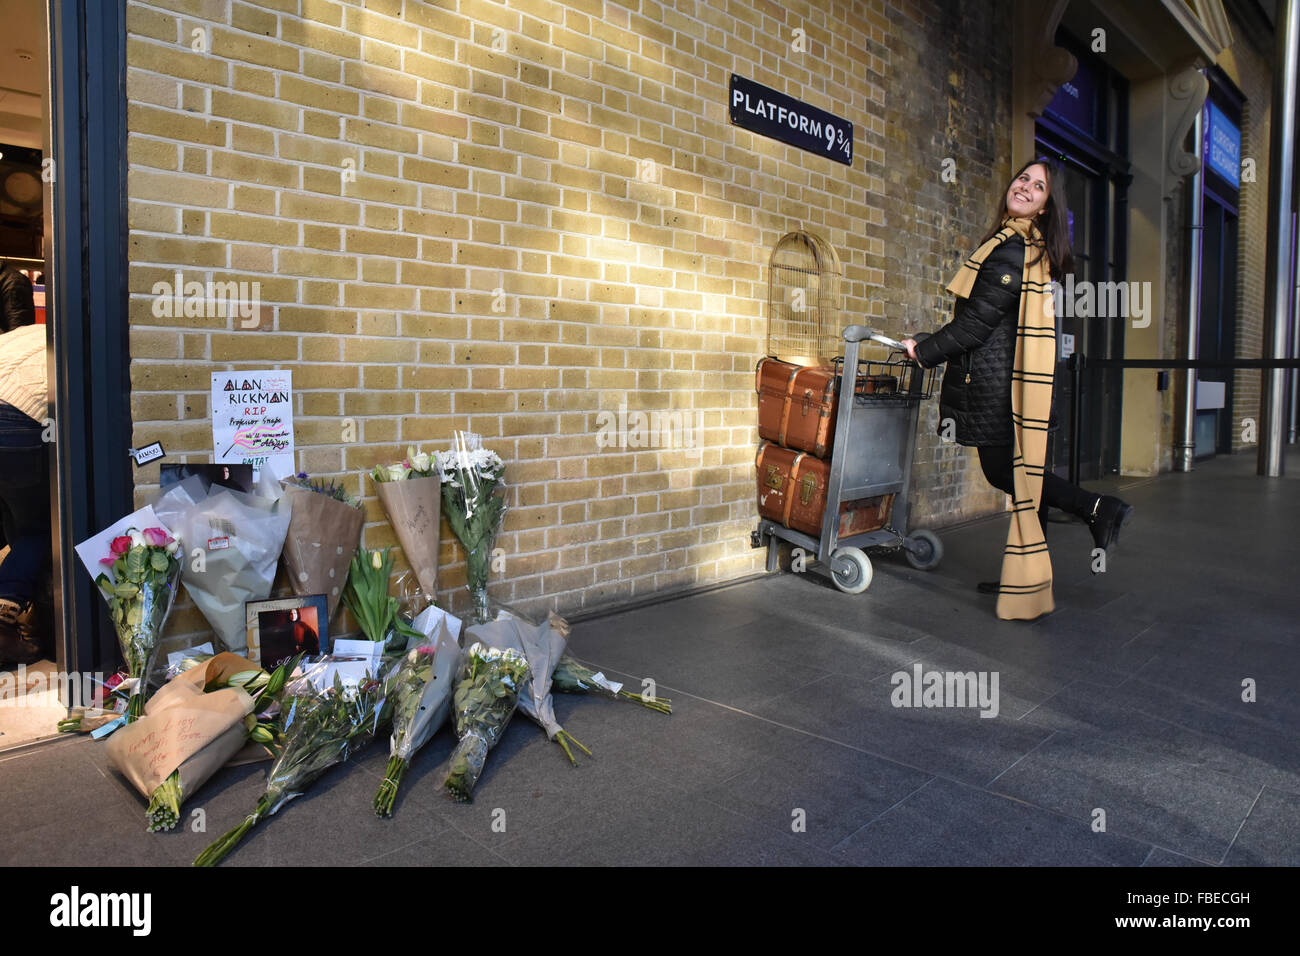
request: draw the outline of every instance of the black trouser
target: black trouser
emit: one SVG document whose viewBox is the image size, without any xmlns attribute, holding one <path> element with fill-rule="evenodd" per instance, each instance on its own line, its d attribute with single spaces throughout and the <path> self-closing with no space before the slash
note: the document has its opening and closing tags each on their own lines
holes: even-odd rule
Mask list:
<svg viewBox="0 0 1300 956">
<path fill-rule="evenodd" d="M 1084 519 L 1090 518 L 1099 496 L 1055 475 L 1050 469 L 1050 458 L 1045 467 L 1039 513 L 1040 521 L 1046 531 L 1047 507 L 1054 507 Z M 1008 445 L 978 447 L 980 464 L 989 483 L 1014 497 L 1012 467 L 1013 446 Z"/>
</svg>

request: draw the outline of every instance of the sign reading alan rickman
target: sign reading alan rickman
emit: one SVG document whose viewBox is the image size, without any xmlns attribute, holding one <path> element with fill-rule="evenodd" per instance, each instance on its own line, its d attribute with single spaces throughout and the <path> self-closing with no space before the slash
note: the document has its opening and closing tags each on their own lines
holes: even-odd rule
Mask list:
<svg viewBox="0 0 1300 956">
<path fill-rule="evenodd" d="M 730 81 L 730 120 L 735 125 L 851 166 L 853 162 L 853 125 L 848 121 L 748 79 L 732 74 Z"/>
</svg>

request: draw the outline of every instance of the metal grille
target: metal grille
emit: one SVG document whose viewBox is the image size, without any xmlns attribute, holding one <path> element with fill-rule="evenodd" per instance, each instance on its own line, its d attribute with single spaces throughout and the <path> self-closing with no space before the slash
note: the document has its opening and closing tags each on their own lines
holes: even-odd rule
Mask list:
<svg viewBox="0 0 1300 956">
<path fill-rule="evenodd" d="M 804 365 L 825 365 L 842 352 L 841 329 L 841 262 L 833 247 L 823 239 L 811 233 L 798 231 L 786 234 L 776 243 L 769 261 L 768 339 L 767 354 L 789 362 Z"/>
</svg>

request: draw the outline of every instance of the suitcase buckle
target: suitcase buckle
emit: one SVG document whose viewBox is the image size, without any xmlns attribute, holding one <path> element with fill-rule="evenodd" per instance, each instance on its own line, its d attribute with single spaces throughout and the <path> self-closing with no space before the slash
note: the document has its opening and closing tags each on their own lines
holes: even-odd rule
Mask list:
<svg viewBox="0 0 1300 956">
<path fill-rule="evenodd" d="M 812 500 L 817 488 L 816 477 L 811 473 L 801 477 L 799 492 L 801 505 L 807 507 Z"/>
<path fill-rule="evenodd" d="M 784 483 L 778 466 L 768 465 L 765 481 L 766 486 L 776 491 L 781 491 Z"/>
</svg>

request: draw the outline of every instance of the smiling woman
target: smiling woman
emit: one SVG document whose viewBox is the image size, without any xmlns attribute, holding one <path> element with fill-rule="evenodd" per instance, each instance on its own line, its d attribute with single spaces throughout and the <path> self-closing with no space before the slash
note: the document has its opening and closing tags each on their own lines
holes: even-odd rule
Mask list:
<svg viewBox="0 0 1300 956">
<path fill-rule="evenodd" d="M 902 343 L 910 357 L 926 368 L 947 362 L 940 398 L 941 437 L 978 448 L 981 467 L 989 483 L 1011 496 L 1013 516 L 999 584 L 980 584 L 980 590 L 999 594 L 998 617 L 1031 620 L 1053 611 L 1052 572 L 1045 539 L 1047 506 L 1057 507 L 1082 519 L 1090 526 L 1095 545 L 1103 552 L 1112 545 L 1134 509 L 1118 499 L 1089 492 L 1055 475 L 1046 465 L 1048 432 L 1055 427 L 1054 400 L 1056 333 L 1052 278 L 1072 272 L 1063 173 L 1046 160 L 1032 160 L 1017 171 L 1002 198 L 993 226 L 947 288 L 958 296 L 953 321 L 922 341 L 908 338 Z"/>
</svg>

